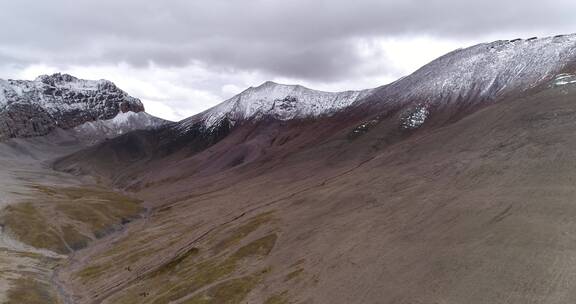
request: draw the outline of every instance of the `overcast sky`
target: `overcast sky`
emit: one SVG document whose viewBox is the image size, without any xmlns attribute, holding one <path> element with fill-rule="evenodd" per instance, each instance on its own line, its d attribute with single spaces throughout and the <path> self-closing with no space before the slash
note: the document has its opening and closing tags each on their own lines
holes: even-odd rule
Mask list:
<svg viewBox="0 0 576 304">
<path fill-rule="evenodd" d="M 437 57 L 454 49 L 492 40 L 562 34 L 576 32 L 576 0 L 537 1 L 475 0 L 248 0 L 24 0 L 0 0 L 0 78 L 32 79 L 41 74 L 63 72 L 87 79 L 109 79 L 132 95 L 141 99 L 150 113 L 170 120 L 179 120 L 212 106 L 251 86 L 256 86 L 267 80 L 291 84 L 302 84 L 315 89 L 336 91 L 380 86 L 407 74 Z"/>
</svg>

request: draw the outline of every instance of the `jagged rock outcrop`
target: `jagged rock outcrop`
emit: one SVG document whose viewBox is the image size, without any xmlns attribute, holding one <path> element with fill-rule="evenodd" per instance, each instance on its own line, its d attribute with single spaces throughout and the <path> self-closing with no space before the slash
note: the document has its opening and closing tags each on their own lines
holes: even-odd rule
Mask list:
<svg viewBox="0 0 576 304">
<path fill-rule="evenodd" d="M 112 82 L 105 80 L 92 81 L 79 79 L 70 75 L 57 73 L 52 75 L 43 75 L 33 81 L 17 80 L 0 80 L 0 141 L 8 138 L 41 136 L 47 134 L 56 128 L 69 129 L 90 121 L 112 119 L 119 113 L 144 111 L 144 107 L 140 100 L 130 96 L 119 88 Z"/>
</svg>

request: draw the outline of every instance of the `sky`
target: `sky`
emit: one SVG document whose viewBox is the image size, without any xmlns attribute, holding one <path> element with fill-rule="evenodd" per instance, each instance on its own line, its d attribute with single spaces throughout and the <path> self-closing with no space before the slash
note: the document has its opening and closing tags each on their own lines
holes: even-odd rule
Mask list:
<svg viewBox="0 0 576 304">
<path fill-rule="evenodd" d="M 414 71 L 434 59 L 452 50 L 494 40 L 551 36 L 576 32 L 576 0 L 537 1 L 475 0 L 162 0 L 17 0 L 0 0 L 0 79 L 33 79 L 40 75 L 62 72 L 86 79 L 109 79 L 132 96 L 142 99 L 148 113 L 170 120 L 180 120 L 213 106 L 252 86 L 256 86 L 268 80 L 288 84 L 300 84 L 314 89 L 336 91 L 371 88 L 389 83 Z"/>
</svg>

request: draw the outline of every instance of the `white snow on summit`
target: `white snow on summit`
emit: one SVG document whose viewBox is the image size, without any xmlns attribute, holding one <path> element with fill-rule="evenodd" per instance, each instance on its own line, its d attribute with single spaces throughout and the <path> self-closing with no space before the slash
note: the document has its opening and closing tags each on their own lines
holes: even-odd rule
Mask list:
<svg viewBox="0 0 576 304">
<path fill-rule="evenodd" d="M 533 38 L 526 40 L 499 41 L 481 44 L 451 52 L 429 63 L 412 74 L 377 90 L 381 102 L 413 101 L 424 104 L 434 103 L 447 104 L 455 103 L 462 100 L 493 100 L 511 93 L 524 91 L 549 82 L 559 74 L 576 68 L 576 35 L 567 35 L 539 39 Z"/>
<path fill-rule="evenodd" d="M 233 123 L 237 121 L 255 119 L 268 116 L 281 120 L 314 117 L 331 114 L 350 105 L 356 101 L 368 95 L 373 90 L 351 91 L 336 93 L 312 90 L 299 85 L 285 85 L 272 82 L 267 82 L 257 87 L 252 87 L 237 95 L 208 110 L 183 121 L 182 125 L 186 127 L 200 121 L 208 128 L 212 127 L 225 118 L 230 119 Z"/>
<path fill-rule="evenodd" d="M 137 104 L 141 104 L 139 100 L 130 96 L 126 93 L 115 86 L 111 81 L 105 80 L 89 80 L 79 79 L 70 75 L 64 74 L 56 74 L 52 75 L 41 75 L 32 81 L 26 80 L 8 80 L 0 79 L 0 109 L 10 103 L 36 103 L 46 110 L 51 114 L 64 111 L 75 110 L 88 110 L 93 108 L 97 100 L 102 100 L 111 96 L 123 99 L 131 103 Z M 106 105 L 100 104 L 96 106 L 104 107 Z"/>
<path fill-rule="evenodd" d="M 25 137 L 44 136 L 56 128 L 69 129 L 78 126 L 86 122 L 111 119 L 121 112 L 141 112 L 145 110 L 140 100 L 130 96 L 111 82 L 106 80 L 84 80 L 65 74 L 56 73 L 52 75 L 43 75 L 32 81 L 22 80 L 0 80 L 0 140 L 17 137 Z"/>
</svg>

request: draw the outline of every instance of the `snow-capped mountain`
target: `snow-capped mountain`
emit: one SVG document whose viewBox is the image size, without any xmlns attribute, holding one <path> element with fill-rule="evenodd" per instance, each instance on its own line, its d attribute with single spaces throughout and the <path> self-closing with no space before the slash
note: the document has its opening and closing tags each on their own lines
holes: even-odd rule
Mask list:
<svg viewBox="0 0 576 304">
<path fill-rule="evenodd" d="M 299 85 L 285 85 L 269 81 L 257 87 L 252 87 L 212 108 L 185 120 L 180 124 L 184 129 L 199 122 L 209 129 L 226 118 L 233 123 L 240 121 L 270 117 L 280 120 L 287 120 L 301 118 L 317 117 L 323 115 L 329 115 L 348 106 L 370 94 L 371 90 L 341 92 L 337 93 L 312 90 Z"/>
<path fill-rule="evenodd" d="M 33 81 L 19 80 L 0 80 L 0 140 L 15 137 L 27 137 L 45 135 L 56 128 L 69 129 L 91 121 L 112 119 L 119 113 L 144 111 L 144 107 L 140 100 L 130 96 L 108 80 L 82 80 L 66 74 L 41 75 Z"/>
<path fill-rule="evenodd" d="M 315 117 L 332 114 L 350 106 L 356 106 L 367 103 L 377 107 L 408 107 L 400 122 L 401 127 L 412 129 L 420 127 L 430 115 L 440 107 L 451 105 L 461 107 L 473 104 L 482 104 L 545 85 L 572 83 L 576 77 L 576 35 L 560 35 L 555 37 L 506 40 L 480 44 L 467 48 L 453 51 L 431 62 L 413 73 L 390 84 L 374 89 L 336 93 L 316 91 L 297 85 L 284 85 L 271 82 L 267 82 L 257 87 L 252 87 L 212 108 L 180 122 L 180 129 L 188 130 L 195 126 L 202 126 L 209 130 L 227 119 L 233 126 L 236 122 L 271 117 L 280 120 Z"/>
<path fill-rule="evenodd" d="M 513 93 L 519 93 L 548 83 L 563 73 L 568 73 L 564 80 L 576 71 L 576 35 L 561 35 L 540 39 L 534 38 L 526 39 L 504 40 L 480 44 L 467 48 L 453 51 L 429 63 L 412 74 L 393 83 L 382 87 L 375 91 L 375 95 L 380 103 L 417 103 L 425 107 L 432 106 L 440 106 L 471 101 L 480 102 L 495 100 Z"/>
</svg>

